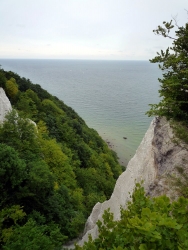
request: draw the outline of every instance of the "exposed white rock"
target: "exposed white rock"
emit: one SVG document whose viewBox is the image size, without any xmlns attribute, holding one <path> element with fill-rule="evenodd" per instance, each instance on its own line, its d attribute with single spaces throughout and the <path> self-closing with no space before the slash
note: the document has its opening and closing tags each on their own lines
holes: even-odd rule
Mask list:
<svg viewBox="0 0 188 250">
<path fill-rule="evenodd" d="M 88 219 L 86 223 L 85 230 L 84 229 L 85 234 L 82 239 L 77 243 L 82 246 L 84 242 L 88 240 L 88 235 L 91 234 L 92 238 L 96 238 L 98 234 L 98 230 L 96 224 L 97 220 L 102 220 L 103 211 L 110 207 L 110 211 L 114 214 L 114 219 L 120 219 L 120 206 L 125 207 L 126 203 L 130 198 L 130 194 L 133 190 L 135 185 L 135 181 L 138 182 L 144 179 L 144 185 L 147 192 L 149 187 L 154 181 L 156 177 L 156 169 L 154 157 L 154 149 L 152 144 L 154 135 L 154 129 L 158 121 L 155 118 L 152 122 L 134 156 L 129 162 L 126 171 L 121 174 L 117 181 L 112 195 L 110 199 L 102 203 L 97 203 L 94 207 L 91 214 Z"/>
<path fill-rule="evenodd" d="M 4 120 L 7 113 L 12 109 L 11 104 L 8 98 L 5 93 L 4 89 L 2 88 L 0 88 L 0 122 L 1 124 Z"/>
<path fill-rule="evenodd" d="M 182 142 L 176 143 L 174 141 L 174 135 L 169 123 L 165 118 L 154 118 L 134 156 L 128 164 L 126 171 L 121 174 L 117 181 L 111 198 L 103 203 L 97 203 L 94 207 L 91 214 L 88 219 L 85 226 L 84 235 L 81 240 L 76 243 L 81 245 L 88 240 L 89 233 L 94 240 L 98 235 L 98 229 L 96 223 L 98 220 L 102 220 L 102 215 L 108 207 L 113 214 L 116 220 L 120 219 L 120 207 L 126 207 L 126 202 L 130 199 L 130 195 L 133 191 L 135 186 L 135 181 L 137 182 L 144 181 L 144 187 L 146 192 L 151 196 L 156 196 L 166 194 L 171 198 L 176 198 L 177 192 L 175 188 L 173 188 L 172 181 L 170 175 L 177 175 L 177 166 L 182 166 L 184 170 L 188 173 L 188 152 L 187 145 Z M 74 249 L 73 245 L 68 247 L 70 249 Z"/>
<path fill-rule="evenodd" d="M 8 112 L 12 110 L 12 107 L 10 102 L 3 88 L 0 88 L 0 123 L 2 123 L 5 119 L 5 117 Z M 26 118 L 27 120 L 37 128 L 37 126 L 35 122 L 28 118 Z M 17 115 L 18 117 L 18 114 Z"/>
<path fill-rule="evenodd" d="M 148 194 L 151 196 L 157 196 L 165 194 L 172 199 L 176 199 L 179 194 L 177 188 L 173 182 L 172 176 L 178 176 L 182 178 L 182 176 L 179 176 L 177 169 L 179 166 L 185 172 L 183 173 L 188 175 L 188 145 L 178 139 L 174 136 L 173 131 L 171 127 L 169 122 L 165 121 L 167 120 L 162 117 L 156 125 L 154 131 L 153 145 L 154 153 L 154 157 L 155 167 L 157 171 L 157 175 L 155 180 L 153 184 L 149 186 Z"/>
</svg>

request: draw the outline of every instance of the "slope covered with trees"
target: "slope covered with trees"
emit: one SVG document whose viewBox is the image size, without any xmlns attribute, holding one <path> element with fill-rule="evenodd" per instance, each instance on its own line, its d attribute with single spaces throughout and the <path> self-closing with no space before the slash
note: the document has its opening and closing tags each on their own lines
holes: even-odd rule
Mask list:
<svg viewBox="0 0 188 250">
<path fill-rule="evenodd" d="M 95 203 L 99 201 L 101 202 L 109 198 L 113 190 L 116 180 L 122 171 L 122 169 L 117 160 L 116 154 L 108 148 L 106 144 L 100 137 L 95 130 L 89 129 L 83 120 L 78 116 L 74 110 L 67 106 L 56 97 L 51 95 L 39 85 L 33 84 L 30 80 L 23 78 L 12 72 L 7 72 L 2 69 L 0 71 L 0 87 L 3 87 L 13 106 L 13 110 L 7 116 L 5 121 L 0 127 L 0 244 L 0 249 L 18 249 L 23 250 L 48 249 L 59 249 L 66 240 L 71 239 L 79 235 L 90 212 Z"/>
</svg>

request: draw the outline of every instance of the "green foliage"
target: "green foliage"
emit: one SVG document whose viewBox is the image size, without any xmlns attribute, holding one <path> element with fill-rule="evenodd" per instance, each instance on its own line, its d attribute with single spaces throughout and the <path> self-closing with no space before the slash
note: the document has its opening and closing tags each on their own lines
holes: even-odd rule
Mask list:
<svg viewBox="0 0 188 250">
<path fill-rule="evenodd" d="M 6 78 L 3 72 L 2 71 L 1 69 L 0 71 L 0 88 L 1 86 L 4 90 L 5 88 L 7 79 Z"/>
<path fill-rule="evenodd" d="M 10 80 L 7 80 L 6 83 L 5 88 L 7 96 L 13 101 L 15 98 L 18 92 L 18 86 L 15 79 L 14 78 L 10 78 Z"/>
<path fill-rule="evenodd" d="M 182 197 L 188 198 L 188 174 L 186 173 L 184 168 L 180 167 L 176 167 L 178 174 L 179 175 L 170 175 L 170 177 L 171 183 L 173 187 L 172 188 L 177 191 L 179 196 L 184 196 Z"/>
<path fill-rule="evenodd" d="M 178 200 L 171 203 L 168 197 L 164 196 L 153 198 L 146 197 L 143 188 L 140 184 L 136 184 L 136 186 L 132 196 L 132 200 L 127 205 L 127 209 L 121 209 L 121 219 L 118 221 L 114 221 L 113 216 L 109 209 L 104 212 L 103 217 L 103 223 L 100 221 L 97 222 L 99 229 L 99 237 L 94 240 L 90 237 L 88 242 L 85 242 L 83 247 L 76 246 L 75 250 L 96 250 L 100 249 L 113 250 L 122 250 L 126 249 L 135 250 L 154 250 L 163 249 L 167 250 L 184 249 L 188 249 L 188 199 L 181 197 Z"/>
<path fill-rule="evenodd" d="M 7 114 L 5 122 L 1 125 L 0 126 L 0 141 L 14 148 L 18 151 L 19 151 L 19 155 L 24 159 L 28 160 L 29 161 L 38 157 L 39 149 L 39 143 L 37 139 L 37 130 L 35 124 L 30 120 L 21 118 L 15 110 L 13 110 Z"/>
<path fill-rule="evenodd" d="M 172 118 L 175 120 L 179 120 L 188 121 L 188 23 L 186 23 L 184 27 L 179 27 L 175 32 L 175 38 L 170 37 L 170 31 L 175 27 L 172 25 L 172 21 L 168 22 L 163 22 L 163 27 L 159 26 L 154 32 L 158 35 L 162 35 L 163 37 L 167 37 L 173 39 L 172 47 L 166 49 L 166 51 L 157 52 L 157 56 L 149 62 L 156 63 L 160 63 L 159 67 L 163 72 L 163 78 L 158 80 L 161 84 L 161 89 L 159 90 L 161 101 L 157 104 L 151 104 L 151 109 L 147 113 L 149 116 L 154 115 L 164 116 L 168 119 Z"/>
<path fill-rule="evenodd" d="M 12 218 L 5 219 L 0 229 L 3 233 L 0 244 L 2 249 L 58 249 L 59 245 L 64 243 L 65 239 L 71 239 L 77 237 L 83 229 L 87 217 L 95 203 L 99 201 L 103 201 L 110 197 L 116 180 L 122 171 L 121 167 L 118 163 L 116 154 L 111 151 L 100 137 L 95 130 L 89 129 L 85 123 L 76 113 L 73 109 L 67 106 L 56 97 L 50 95 L 47 91 L 42 89 L 40 85 L 34 84 L 28 79 L 22 78 L 17 74 L 0 70 L 0 84 L 6 89 L 5 83 L 11 83 L 14 91 L 9 91 L 10 102 L 14 105 L 14 109 L 6 116 L 6 120 L 0 126 L 0 177 L 3 180 L 0 185 L 0 211 L 8 211 L 16 206 L 18 211 L 22 211 L 24 216 L 15 222 Z M 24 238 L 23 242 L 20 241 Z"/>
<path fill-rule="evenodd" d="M 170 124 L 173 129 L 173 131 L 175 135 L 176 139 L 175 140 L 176 144 L 177 142 L 178 144 L 180 140 L 188 144 L 188 129 L 187 122 L 185 121 L 171 121 L 171 123 Z M 181 139 L 179 140 L 177 139 Z"/>
<path fill-rule="evenodd" d="M 61 243 L 66 239 L 61 234 L 57 226 L 50 232 L 48 226 L 41 226 L 36 224 L 36 222 L 30 219 L 25 225 L 21 226 L 15 226 L 14 229 L 10 234 L 5 244 L 2 249 L 7 250 L 38 250 L 42 249 L 47 250 L 61 249 Z"/>
<path fill-rule="evenodd" d="M 14 205 L 8 208 L 5 208 L 0 211 L 0 245 L 2 242 L 6 242 L 9 238 L 13 231 L 13 225 L 18 225 L 18 222 L 23 219 L 26 215 L 26 213 L 22 211 L 24 210 L 18 205 Z"/>
<path fill-rule="evenodd" d="M 27 92 L 21 93 L 19 95 L 17 105 L 17 109 L 21 111 L 19 112 L 25 116 L 23 117 L 27 117 L 34 120 L 36 120 L 35 119 L 38 113 L 37 106 L 38 105 L 40 105 L 40 101 L 36 93 L 29 89 L 29 90 L 25 91 Z"/>
<path fill-rule="evenodd" d="M 62 151 L 62 149 L 60 145 L 53 139 L 51 140 L 40 140 L 42 147 L 41 145 L 41 150 L 45 161 L 48 165 L 51 171 L 56 176 L 56 180 L 58 184 L 61 184 L 62 183 L 68 187 L 72 187 L 72 188 L 76 186 L 75 175 L 71 166 L 68 158 Z"/>
<path fill-rule="evenodd" d="M 50 113 L 57 115 L 55 116 L 63 114 L 64 112 L 52 101 L 48 99 L 44 99 L 42 102 L 42 105 L 46 111 L 47 109 L 49 114 Z"/>
<path fill-rule="evenodd" d="M 19 157 L 17 152 L 12 148 L 11 147 L 1 143 L 0 146 L 0 198 L 0 207 L 4 207 L 8 204 L 12 204 L 13 202 L 14 197 L 12 196 L 13 192 L 16 197 L 20 185 L 24 179 L 26 175 L 26 166 L 25 162 L 21 159 Z"/>
</svg>

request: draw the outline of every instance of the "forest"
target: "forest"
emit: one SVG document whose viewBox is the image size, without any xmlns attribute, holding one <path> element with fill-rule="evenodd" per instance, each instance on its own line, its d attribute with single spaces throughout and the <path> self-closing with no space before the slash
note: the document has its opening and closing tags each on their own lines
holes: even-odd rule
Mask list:
<svg viewBox="0 0 188 250">
<path fill-rule="evenodd" d="M 119 165 L 116 153 L 111 150 L 94 129 L 89 128 L 81 117 L 71 108 L 66 105 L 56 97 L 51 95 L 38 84 L 34 84 L 28 79 L 24 78 L 13 72 L 0 69 L 0 85 L 4 90 L 10 101 L 12 106 L 12 111 L 8 113 L 4 122 L 0 126 L 0 220 L 0 249 L 13 250 L 61 249 L 63 243 L 78 236 L 83 231 L 85 222 L 93 207 L 98 202 L 102 202 L 111 196 L 116 180 L 124 168 Z"/>
</svg>

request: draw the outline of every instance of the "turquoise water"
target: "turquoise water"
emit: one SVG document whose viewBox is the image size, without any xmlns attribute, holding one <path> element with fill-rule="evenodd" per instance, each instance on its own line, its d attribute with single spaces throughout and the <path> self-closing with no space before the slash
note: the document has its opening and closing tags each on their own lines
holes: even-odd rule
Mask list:
<svg viewBox="0 0 188 250">
<path fill-rule="evenodd" d="M 151 121 L 144 113 L 149 109 L 148 104 L 159 102 L 158 94 L 159 84 L 157 80 L 161 73 L 158 69 L 157 65 L 153 65 L 146 61 L 98 61 L 76 60 L 18 60 L 2 59 L 0 63 L 3 69 L 17 72 L 20 76 L 28 78 L 34 83 L 40 84 L 41 86 L 73 108 L 86 122 L 88 126 L 97 130 L 104 140 L 109 141 L 112 147 L 117 153 L 120 159 L 121 165 L 126 165 L 135 152 L 143 137 Z M 122 138 L 127 136 L 127 140 Z"/>
</svg>

